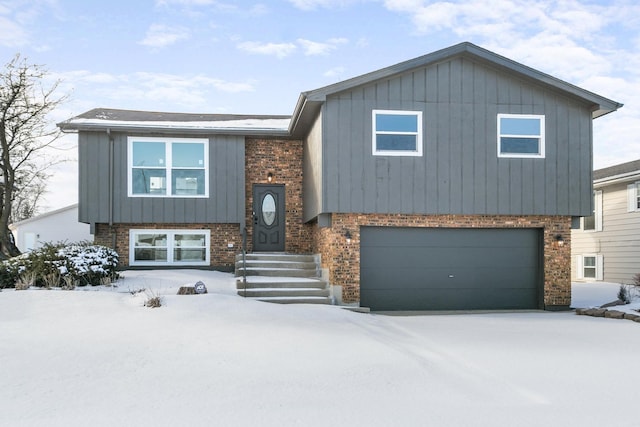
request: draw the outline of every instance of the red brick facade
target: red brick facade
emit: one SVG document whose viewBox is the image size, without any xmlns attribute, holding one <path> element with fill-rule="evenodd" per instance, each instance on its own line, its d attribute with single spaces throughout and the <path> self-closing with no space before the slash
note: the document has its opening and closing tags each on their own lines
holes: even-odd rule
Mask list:
<svg viewBox="0 0 640 427">
<path fill-rule="evenodd" d="M 247 139 L 245 144 L 246 174 L 245 172 L 246 215 L 248 250 L 252 251 L 252 240 L 253 184 L 268 184 L 267 173 L 272 173 L 272 184 L 285 184 L 285 211 L 286 220 L 285 243 L 285 251 L 292 253 L 310 253 L 312 248 L 312 226 L 303 224 L 303 199 L 302 182 L 303 174 L 302 168 L 303 162 L 303 145 L 301 140 L 281 140 Z"/>
<path fill-rule="evenodd" d="M 342 299 L 344 303 L 358 303 L 360 298 L 360 226 L 385 226 L 459 228 L 540 228 L 544 230 L 544 306 L 569 306 L 571 295 L 570 270 L 570 232 L 571 218 L 563 216 L 507 216 L 475 215 L 411 215 L 359 214 L 332 214 L 332 227 L 314 229 L 314 244 L 313 251 L 322 255 L 322 267 L 328 269 L 330 284 L 342 286 Z M 556 235 L 561 235 L 565 241 L 560 246 L 555 239 Z M 345 230 L 349 231 L 352 237 L 349 244 L 345 238 Z"/>
</svg>

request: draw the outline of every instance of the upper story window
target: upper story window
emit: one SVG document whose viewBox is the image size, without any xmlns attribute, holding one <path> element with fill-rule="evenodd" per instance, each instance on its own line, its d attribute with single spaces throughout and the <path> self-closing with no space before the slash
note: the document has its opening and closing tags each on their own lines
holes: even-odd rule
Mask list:
<svg viewBox="0 0 640 427">
<path fill-rule="evenodd" d="M 628 212 L 635 212 L 640 211 L 640 182 L 636 182 L 632 184 L 629 184 L 627 188 L 628 204 Z"/>
<path fill-rule="evenodd" d="M 373 127 L 373 139 L 372 143 L 373 149 L 373 155 L 402 156 L 422 156 L 422 111 L 380 110 L 373 110 L 373 115 L 372 119 Z"/>
<path fill-rule="evenodd" d="M 129 184 L 128 193 L 129 197 L 208 197 L 208 139 L 183 139 L 139 137 L 128 137 L 128 180 Z"/>
<path fill-rule="evenodd" d="M 595 190 L 593 193 L 594 203 L 594 207 L 593 214 L 587 217 L 583 217 L 583 230 L 588 231 L 602 231 L 602 190 Z"/>
<path fill-rule="evenodd" d="M 498 146 L 498 157 L 537 158 L 545 158 L 545 115 L 505 114 L 498 114 L 498 136 L 497 140 Z"/>
</svg>

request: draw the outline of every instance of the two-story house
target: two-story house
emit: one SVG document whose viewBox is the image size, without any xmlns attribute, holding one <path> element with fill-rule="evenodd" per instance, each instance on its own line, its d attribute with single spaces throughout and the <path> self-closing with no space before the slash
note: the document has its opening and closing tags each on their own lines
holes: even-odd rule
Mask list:
<svg viewBox="0 0 640 427">
<path fill-rule="evenodd" d="M 166 113 L 95 109 L 59 124 L 63 130 L 79 132 L 80 221 L 91 224 L 96 241 L 113 247 L 121 254 L 123 266 L 193 266 L 232 267 L 246 228 L 250 250 L 319 254 L 331 285 L 343 304 L 359 304 L 376 310 L 459 309 L 565 309 L 570 305 L 571 254 L 570 243 L 572 222 L 592 212 L 592 120 L 617 109 L 622 105 L 466 42 L 390 67 L 301 94 L 292 116 L 244 116 Z"/>
<path fill-rule="evenodd" d="M 592 214 L 581 219 L 580 228 L 572 230 L 573 279 L 579 281 L 604 281 L 616 283 L 631 283 L 634 276 L 640 272 L 640 159 L 593 171 L 594 202 Z"/>
</svg>

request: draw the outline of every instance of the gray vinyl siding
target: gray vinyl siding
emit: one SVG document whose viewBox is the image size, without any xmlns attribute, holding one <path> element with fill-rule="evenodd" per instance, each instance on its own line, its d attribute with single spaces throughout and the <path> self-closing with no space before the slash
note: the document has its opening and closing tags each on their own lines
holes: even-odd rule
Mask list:
<svg viewBox="0 0 640 427">
<path fill-rule="evenodd" d="M 572 230 L 572 279 L 577 281 L 576 262 L 576 257 L 584 255 L 603 255 L 603 280 L 607 282 L 620 283 L 631 283 L 634 275 L 640 272 L 640 212 L 628 212 L 627 185 L 631 182 L 625 182 L 599 188 L 602 192 L 602 231 L 592 231 Z"/>
<path fill-rule="evenodd" d="M 322 173 L 322 114 L 321 112 L 311 126 L 309 133 L 304 140 L 303 161 L 303 169 L 305 172 L 303 175 L 303 197 L 304 221 L 308 221 L 314 218 L 317 214 L 321 205 Z"/>
<path fill-rule="evenodd" d="M 511 75 L 467 58 L 458 57 L 447 61 L 415 69 L 410 72 L 328 96 L 324 105 L 323 164 L 323 185 L 314 187 L 322 193 L 322 204 L 314 213 L 331 212 L 447 214 L 586 215 L 591 211 L 592 120 L 589 106 L 531 81 L 518 79 Z M 371 112 L 375 109 L 423 111 L 423 157 L 372 156 Z M 546 122 L 546 156 L 542 159 L 497 158 L 497 113 L 544 114 Z"/>
<path fill-rule="evenodd" d="M 244 221 L 245 189 L 244 137 L 234 136 L 210 136 L 209 141 L 209 198 L 128 197 L 127 144 L 127 134 L 112 133 L 113 143 L 113 217 L 110 219 L 109 198 L 109 141 L 106 132 L 79 132 L 79 178 L 80 182 L 79 203 L 79 221 L 87 223 L 107 223 L 111 221 L 115 223 L 240 223 Z"/>
</svg>

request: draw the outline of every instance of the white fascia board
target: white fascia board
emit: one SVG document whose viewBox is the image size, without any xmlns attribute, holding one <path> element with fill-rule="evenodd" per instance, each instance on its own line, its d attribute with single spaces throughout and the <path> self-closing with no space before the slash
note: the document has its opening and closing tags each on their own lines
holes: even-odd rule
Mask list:
<svg viewBox="0 0 640 427">
<path fill-rule="evenodd" d="M 631 181 L 640 180 L 640 171 L 633 171 L 626 173 L 612 176 L 599 179 L 593 181 L 594 188 L 599 188 L 610 185 L 618 183 Z"/>
<path fill-rule="evenodd" d="M 251 119 L 219 121 L 126 121 L 95 119 L 76 118 L 64 123 L 72 127 L 85 128 L 93 127 L 100 128 L 134 128 L 184 130 L 238 131 L 270 131 L 287 132 L 290 124 L 290 119 Z"/>
</svg>

